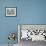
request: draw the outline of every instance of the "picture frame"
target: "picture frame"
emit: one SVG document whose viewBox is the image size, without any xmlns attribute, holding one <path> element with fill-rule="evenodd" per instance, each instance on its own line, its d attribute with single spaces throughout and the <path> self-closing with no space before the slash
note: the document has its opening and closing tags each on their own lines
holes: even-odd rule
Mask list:
<svg viewBox="0 0 46 46">
<path fill-rule="evenodd" d="M 6 7 L 5 10 L 5 15 L 7 16 L 11 16 L 9 17 L 14 16 L 12 17 L 17 16 L 16 13 L 17 9 L 16 11 L 16 7 Z"/>
<path fill-rule="evenodd" d="M 28 37 L 26 40 L 31 40 L 31 41 L 46 41 L 46 24 L 18 24 L 18 41 L 20 43 L 22 40 L 25 40 L 24 38 L 21 39 L 22 36 L 22 33 L 21 32 L 22 32 L 22 30 L 25 30 L 25 31 L 28 30 L 28 35 L 26 34 Z M 33 33 L 31 34 L 32 31 Z M 34 32 L 35 30 L 36 32 Z M 30 37 L 32 37 L 31 39 Z M 24 34 L 24 33 L 23 34 Z M 35 36 L 34 36 L 35 35 Z M 39 35 L 39 36 L 38 36 Z M 30 36 L 30 37 L 29 36 Z M 32 37 L 33 36 L 33 37 Z"/>
</svg>

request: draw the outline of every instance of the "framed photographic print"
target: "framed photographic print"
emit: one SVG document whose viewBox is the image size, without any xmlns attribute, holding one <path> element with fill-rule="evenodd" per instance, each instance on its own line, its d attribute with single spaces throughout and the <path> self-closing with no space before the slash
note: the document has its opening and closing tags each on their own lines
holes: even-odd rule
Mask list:
<svg viewBox="0 0 46 46">
<path fill-rule="evenodd" d="M 16 7 L 7 7 L 6 10 L 6 16 L 16 16 Z"/>
<path fill-rule="evenodd" d="M 46 41 L 46 24 L 19 24 L 18 27 L 18 42 L 24 43 L 23 42 L 25 41 L 22 42 L 20 41 L 25 40 L 38 41 Z M 24 45 L 24 44 L 23 43 L 23 45 Z"/>
</svg>

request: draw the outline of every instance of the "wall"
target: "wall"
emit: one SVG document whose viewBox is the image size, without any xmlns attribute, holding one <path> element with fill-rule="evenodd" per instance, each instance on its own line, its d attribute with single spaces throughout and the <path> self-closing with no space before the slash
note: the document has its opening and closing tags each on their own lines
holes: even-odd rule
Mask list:
<svg viewBox="0 0 46 46">
<path fill-rule="evenodd" d="M 17 27 L 18 24 L 46 24 L 46 0 L 0 0 L 0 44 L 7 44 L 8 42 L 7 35 L 8 37 L 9 32 L 16 32 L 17 33 L 18 32 Z M 17 16 L 15 17 L 6 17 L 5 14 L 5 8 L 7 7 L 16 7 L 17 9 Z M 16 41 L 17 43 L 17 40 Z"/>
</svg>

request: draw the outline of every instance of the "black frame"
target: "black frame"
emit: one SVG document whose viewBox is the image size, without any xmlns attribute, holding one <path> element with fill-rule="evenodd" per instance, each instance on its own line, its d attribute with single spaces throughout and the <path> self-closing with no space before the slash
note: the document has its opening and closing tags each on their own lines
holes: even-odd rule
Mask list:
<svg viewBox="0 0 46 46">
<path fill-rule="evenodd" d="M 8 17 L 16 17 L 17 15 L 17 7 L 5 7 L 5 16 Z M 14 16 L 6 16 L 6 8 L 16 8 L 16 15 Z"/>
</svg>

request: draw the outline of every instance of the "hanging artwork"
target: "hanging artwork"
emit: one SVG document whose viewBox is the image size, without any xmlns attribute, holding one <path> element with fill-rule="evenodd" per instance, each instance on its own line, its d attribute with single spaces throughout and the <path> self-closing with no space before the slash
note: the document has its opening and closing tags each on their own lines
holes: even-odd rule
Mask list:
<svg viewBox="0 0 46 46">
<path fill-rule="evenodd" d="M 46 25 L 33 25 L 27 24 L 29 25 L 23 24 L 24 25 L 21 24 L 19 25 L 18 26 L 18 34 L 20 33 L 20 35 L 18 35 L 18 36 L 19 40 L 20 38 L 19 43 L 20 41 L 21 40 L 28 40 L 37 41 L 46 41 Z M 19 36 L 20 36 L 21 37 L 19 37 Z"/>
<path fill-rule="evenodd" d="M 6 16 L 16 16 L 16 8 L 14 7 L 7 7 L 6 10 Z"/>
</svg>

